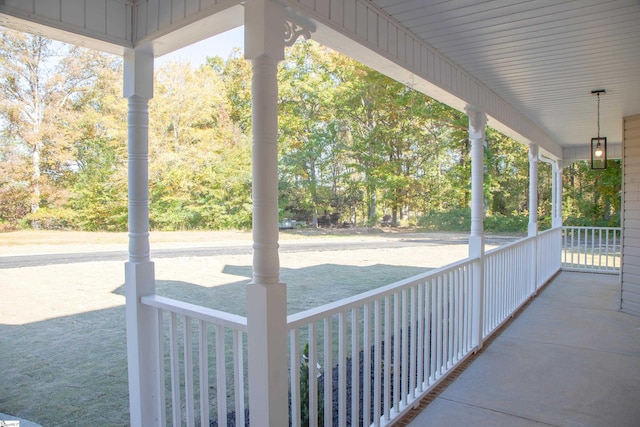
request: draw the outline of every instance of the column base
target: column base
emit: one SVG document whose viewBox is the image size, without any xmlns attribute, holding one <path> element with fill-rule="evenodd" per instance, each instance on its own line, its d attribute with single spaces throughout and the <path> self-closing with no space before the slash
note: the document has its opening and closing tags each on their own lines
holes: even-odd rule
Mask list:
<svg viewBox="0 0 640 427">
<path fill-rule="evenodd" d="M 252 420 L 259 420 L 260 425 L 276 427 L 288 425 L 288 357 L 286 285 L 282 283 L 274 284 L 260 284 L 252 283 L 247 286 L 248 361 L 249 369 L 249 402 Z"/>
</svg>

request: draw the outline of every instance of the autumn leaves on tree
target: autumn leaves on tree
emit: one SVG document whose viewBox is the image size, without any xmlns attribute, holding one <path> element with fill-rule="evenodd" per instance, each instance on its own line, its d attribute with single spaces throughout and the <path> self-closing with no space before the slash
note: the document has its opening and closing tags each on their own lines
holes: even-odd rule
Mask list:
<svg viewBox="0 0 640 427">
<path fill-rule="evenodd" d="M 450 228 L 468 210 L 470 169 L 466 116 L 327 48 L 310 41 L 300 41 L 288 50 L 279 72 L 280 215 L 316 227 L 324 216 L 333 214 L 340 224 L 377 225 L 385 215 L 393 225 L 421 225 L 431 228 Z M 127 226 L 126 103 L 122 97 L 122 64 L 120 58 L 59 43 L 37 36 L 2 29 L 0 37 L 0 230 L 21 227 L 68 228 L 87 230 L 125 230 Z M 197 68 L 185 63 L 170 63 L 155 72 L 155 93 L 150 105 L 150 219 L 153 230 L 251 228 L 251 104 L 249 64 L 236 49 L 228 58 L 210 57 L 205 64 Z M 488 217 L 507 218 L 513 229 L 526 228 L 528 171 L 526 147 L 490 129 L 487 134 L 485 196 Z M 565 185 L 565 203 L 573 216 L 609 222 L 619 209 L 619 188 L 615 186 L 616 162 L 610 169 L 594 178 L 578 164 L 573 165 Z M 541 220 L 550 215 L 550 173 L 541 166 L 539 187 Z"/>
</svg>

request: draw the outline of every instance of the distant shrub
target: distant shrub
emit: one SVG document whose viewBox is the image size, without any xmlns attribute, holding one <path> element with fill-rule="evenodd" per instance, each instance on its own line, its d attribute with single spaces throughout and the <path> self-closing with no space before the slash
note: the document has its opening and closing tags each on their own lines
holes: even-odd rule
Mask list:
<svg viewBox="0 0 640 427">
<path fill-rule="evenodd" d="M 594 220 L 590 218 L 584 217 L 569 217 L 564 220 L 562 225 L 571 226 L 578 226 L 601 227 L 620 227 L 621 225 L 619 216 L 615 215 L 608 219 L 602 219 Z"/>
<path fill-rule="evenodd" d="M 486 231 L 497 233 L 522 233 L 527 231 L 529 219 L 528 215 L 520 214 L 510 215 L 494 214 L 484 218 L 484 226 Z"/>
<path fill-rule="evenodd" d="M 70 209 L 64 208 L 40 208 L 37 212 L 27 214 L 22 221 L 22 226 L 26 228 L 33 228 L 49 230 L 58 230 L 71 229 L 75 228 L 75 223 L 77 219 L 76 212 Z"/>
<path fill-rule="evenodd" d="M 418 226 L 423 229 L 429 231 L 469 232 L 471 223 L 470 216 L 470 209 L 453 209 L 453 210 L 441 212 L 431 212 L 423 216 L 418 219 Z M 484 231 L 494 233 L 526 233 L 528 228 L 529 216 L 525 213 L 515 213 L 511 215 L 498 214 L 484 216 Z M 550 227 L 550 219 L 546 217 L 538 218 L 539 229 L 545 229 Z"/>
<path fill-rule="evenodd" d="M 418 226 L 427 231 L 441 231 L 464 232 L 470 230 L 470 209 L 461 208 L 443 212 L 439 211 L 430 212 L 426 214 L 418 219 Z"/>
</svg>

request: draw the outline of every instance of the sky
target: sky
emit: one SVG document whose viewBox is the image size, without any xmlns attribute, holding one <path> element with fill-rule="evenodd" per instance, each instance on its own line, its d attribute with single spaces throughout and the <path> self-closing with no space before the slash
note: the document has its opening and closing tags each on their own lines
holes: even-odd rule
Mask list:
<svg viewBox="0 0 640 427">
<path fill-rule="evenodd" d="M 191 62 L 192 66 L 196 67 L 205 63 L 207 57 L 220 56 L 226 59 L 233 48 L 237 48 L 244 49 L 244 26 L 241 26 L 213 37 L 191 45 L 155 59 L 155 67 L 159 68 L 170 62 Z"/>
</svg>

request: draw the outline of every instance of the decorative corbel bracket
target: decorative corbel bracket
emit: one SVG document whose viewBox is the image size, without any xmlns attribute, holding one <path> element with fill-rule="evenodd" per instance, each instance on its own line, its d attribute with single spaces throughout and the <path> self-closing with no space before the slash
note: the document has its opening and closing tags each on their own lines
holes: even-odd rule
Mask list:
<svg viewBox="0 0 640 427">
<path fill-rule="evenodd" d="M 300 36 L 304 37 L 307 41 L 311 36 L 311 32 L 307 29 L 289 21 L 285 21 L 284 26 L 285 26 L 284 41 L 286 46 L 292 46 Z"/>
</svg>

